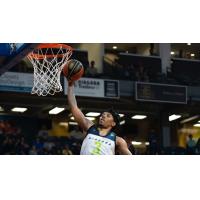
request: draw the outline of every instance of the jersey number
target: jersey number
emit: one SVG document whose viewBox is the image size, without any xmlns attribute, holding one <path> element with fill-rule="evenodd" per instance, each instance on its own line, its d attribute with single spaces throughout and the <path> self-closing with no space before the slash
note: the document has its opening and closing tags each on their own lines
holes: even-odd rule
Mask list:
<svg viewBox="0 0 200 200">
<path fill-rule="evenodd" d="M 101 153 L 101 149 L 102 143 L 97 141 L 95 143 L 95 149 L 93 149 L 92 154 L 95 155 L 100 155 Z"/>
</svg>

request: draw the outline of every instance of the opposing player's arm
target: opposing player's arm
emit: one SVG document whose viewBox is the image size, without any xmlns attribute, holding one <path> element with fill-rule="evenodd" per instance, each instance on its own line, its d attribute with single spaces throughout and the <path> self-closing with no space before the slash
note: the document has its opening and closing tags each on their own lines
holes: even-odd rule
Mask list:
<svg viewBox="0 0 200 200">
<path fill-rule="evenodd" d="M 73 117 L 74 115 L 75 120 L 78 124 L 83 130 L 85 133 L 93 124 L 93 122 L 92 122 L 86 118 L 85 117 L 84 115 L 78 107 L 77 104 L 76 99 L 74 93 L 74 88 L 73 84 L 69 84 L 68 89 L 68 101 Z"/>
<path fill-rule="evenodd" d="M 122 138 L 117 136 L 116 139 L 116 144 L 120 154 L 123 155 L 131 155 L 133 154 L 129 151 L 126 141 Z"/>
</svg>

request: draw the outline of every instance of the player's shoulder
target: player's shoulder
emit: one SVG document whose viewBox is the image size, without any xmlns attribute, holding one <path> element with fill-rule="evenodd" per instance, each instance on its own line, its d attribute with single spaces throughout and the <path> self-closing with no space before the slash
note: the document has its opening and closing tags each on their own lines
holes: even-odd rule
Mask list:
<svg viewBox="0 0 200 200">
<path fill-rule="evenodd" d="M 88 128 L 87 131 L 87 132 L 93 130 L 97 130 L 98 128 L 96 124 L 92 123 L 91 123 Z"/>
<path fill-rule="evenodd" d="M 98 126 L 97 128 L 96 124 L 92 123 L 94 124 L 91 124 L 87 130 L 86 132 L 85 130 L 86 135 L 91 134 L 98 135 Z"/>
</svg>

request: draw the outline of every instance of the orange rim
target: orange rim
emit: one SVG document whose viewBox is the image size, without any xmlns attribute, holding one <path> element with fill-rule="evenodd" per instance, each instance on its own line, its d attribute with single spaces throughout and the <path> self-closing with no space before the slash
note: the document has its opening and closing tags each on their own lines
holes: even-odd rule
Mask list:
<svg viewBox="0 0 200 200">
<path fill-rule="evenodd" d="M 73 49 L 71 46 L 65 44 L 53 43 L 42 43 L 44 44 L 39 44 L 36 49 L 52 48 L 58 49 L 62 47 L 62 48 L 66 49 L 72 53 Z M 55 54 L 48 54 L 44 55 L 40 54 L 42 55 L 32 52 L 27 55 L 30 57 L 36 59 L 42 59 L 46 58 L 59 57 L 63 57 L 66 53 L 54 55 Z"/>
</svg>

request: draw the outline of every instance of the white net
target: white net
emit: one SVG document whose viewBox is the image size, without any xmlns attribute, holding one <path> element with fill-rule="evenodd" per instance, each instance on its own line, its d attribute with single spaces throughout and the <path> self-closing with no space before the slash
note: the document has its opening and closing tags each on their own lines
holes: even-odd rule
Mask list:
<svg viewBox="0 0 200 200">
<path fill-rule="evenodd" d="M 62 45 L 51 45 L 51 47 L 44 47 L 36 49 L 27 56 L 34 68 L 34 84 L 31 93 L 40 96 L 54 95 L 55 93 L 60 92 L 63 90 L 60 81 L 60 75 L 64 66 L 67 62 L 72 54 L 72 49 Z"/>
</svg>

